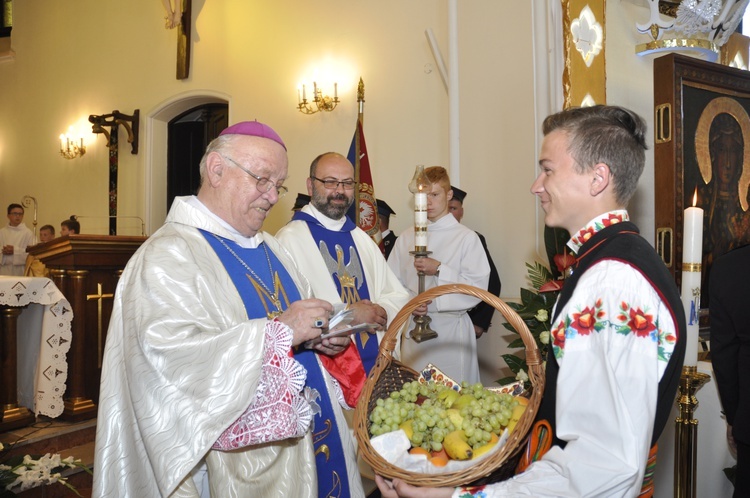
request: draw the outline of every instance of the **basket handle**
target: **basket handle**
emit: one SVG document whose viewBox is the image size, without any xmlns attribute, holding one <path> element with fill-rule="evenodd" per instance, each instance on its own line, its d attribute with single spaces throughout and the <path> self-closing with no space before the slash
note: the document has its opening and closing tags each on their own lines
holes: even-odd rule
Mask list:
<svg viewBox="0 0 750 498">
<path fill-rule="evenodd" d="M 391 323 L 381 342 L 380 354 L 385 355 L 388 360 L 393 359 L 393 352 L 396 346 L 399 333 L 404 325 L 411 317 L 414 310 L 421 305 L 433 300 L 441 295 L 455 293 L 470 295 L 476 297 L 489 304 L 501 313 L 506 320 L 519 334 L 524 344 L 527 364 L 529 367 L 542 364 L 541 354 L 534 338 L 523 320 L 514 310 L 498 297 L 483 289 L 465 284 L 447 284 L 432 288 L 414 297 L 402 308 Z"/>
</svg>

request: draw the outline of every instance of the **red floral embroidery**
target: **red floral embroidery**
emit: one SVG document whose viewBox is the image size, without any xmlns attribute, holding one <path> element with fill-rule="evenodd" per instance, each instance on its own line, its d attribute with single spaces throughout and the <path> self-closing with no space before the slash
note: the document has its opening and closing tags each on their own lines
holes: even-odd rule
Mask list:
<svg viewBox="0 0 750 498">
<path fill-rule="evenodd" d="M 596 231 L 594 226 L 589 226 L 580 230 L 576 238 L 577 238 L 579 243 L 582 244 L 588 240 L 594 235 Z"/>
<path fill-rule="evenodd" d="M 565 328 L 566 330 L 565 324 L 562 319 L 558 324 L 555 329 L 551 330 L 551 335 L 553 339 L 553 345 L 560 348 L 563 348 L 565 343 Z"/>
<path fill-rule="evenodd" d="M 608 218 L 602 219 L 602 223 L 605 227 L 619 223 L 623 221 L 623 217 L 622 214 L 619 214 L 609 213 Z"/>
<path fill-rule="evenodd" d="M 597 315 L 599 314 L 595 308 L 587 307 L 579 313 L 573 313 L 571 326 L 581 335 L 589 335 L 594 329 L 596 322 Z"/>
<path fill-rule="evenodd" d="M 636 309 L 630 309 L 630 318 L 628 325 L 636 334 L 639 337 L 645 337 L 649 336 L 651 332 L 655 330 L 656 326 L 653 321 L 653 315 L 646 315 L 640 308 Z"/>
</svg>

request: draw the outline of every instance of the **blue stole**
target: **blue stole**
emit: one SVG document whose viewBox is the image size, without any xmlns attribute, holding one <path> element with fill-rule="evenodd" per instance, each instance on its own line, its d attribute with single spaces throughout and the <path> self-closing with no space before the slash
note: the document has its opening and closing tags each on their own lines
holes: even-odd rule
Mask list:
<svg viewBox="0 0 750 498">
<path fill-rule="evenodd" d="M 299 211 L 291 219 L 306 222 L 313 238 L 316 243 L 327 266 L 342 302 L 349 304 L 365 299 L 370 299 L 369 291 L 363 266 L 351 232 L 357 227 L 348 217 L 340 231 L 329 230 L 313 217 L 306 213 Z M 376 336 L 367 332 L 362 332 L 352 336 L 357 347 L 367 376 L 374 366 L 378 355 L 379 347 Z"/>
<path fill-rule="evenodd" d="M 221 238 L 221 243 L 213 233 L 200 230 L 224 265 L 242 299 L 249 319 L 267 318 L 275 312 L 286 310 L 291 302 L 298 301 L 301 297 L 296 285 L 284 266 L 264 242 L 255 249 L 243 248 L 231 240 Z M 300 348 L 294 351 L 294 357 L 306 370 L 305 396 L 310 402 L 314 414 L 312 430 L 318 486 L 318 497 L 350 497 L 349 482 L 343 448 L 334 413 L 333 404 L 339 401 L 330 399 L 322 369 L 313 350 Z M 245 262 L 265 284 L 279 299 L 281 310 L 277 309 L 267 290 L 258 284 L 255 279 L 242 264 L 239 259 Z M 264 245 L 274 271 L 271 275 Z M 224 246 L 222 242 L 233 251 L 234 255 Z"/>
</svg>

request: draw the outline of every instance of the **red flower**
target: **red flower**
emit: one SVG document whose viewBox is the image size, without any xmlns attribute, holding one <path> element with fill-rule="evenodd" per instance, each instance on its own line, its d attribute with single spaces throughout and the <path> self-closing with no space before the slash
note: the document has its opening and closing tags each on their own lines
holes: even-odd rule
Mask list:
<svg viewBox="0 0 750 498">
<path fill-rule="evenodd" d="M 640 308 L 636 310 L 631 308 L 630 312 L 630 318 L 628 325 L 636 334 L 639 337 L 647 337 L 657 328 L 653 322 L 653 315 L 646 315 Z"/>
<path fill-rule="evenodd" d="M 561 280 L 550 280 L 544 284 L 539 288 L 539 292 L 553 292 L 558 291 L 562 289 L 563 283 Z"/>
<path fill-rule="evenodd" d="M 553 339 L 553 344 L 558 347 L 563 348 L 565 341 L 565 328 L 564 321 L 562 320 L 558 323 L 557 327 L 550 332 Z"/>
<path fill-rule="evenodd" d="M 621 214 L 617 215 L 610 213 L 608 218 L 602 220 L 602 222 L 605 227 L 619 223 L 623 222 L 623 217 Z"/>
<path fill-rule="evenodd" d="M 589 335 L 594 330 L 594 326 L 596 323 L 596 310 L 589 307 L 587 307 L 579 313 L 574 313 L 572 317 L 573 320 L 571 324 L 573 328 L 575 328 L 578 333 L 582 335 Z"/>
<path fill-rule="evenodd" d="M 595 232 L 594 227 L 590 227 L 582 229 L 581 229 L 577 235 L 577 238 L 581 244 L 582 244 L 588 240 L 593 236 Z"/>
<path fill-rule="evenodd" d="M 553 259 L 558 271 L 561 273 L 564 273 L 566 269 L 574 264 L 576 259 L 572 254 L 565 252 L 566 253 L 554 255 Z"/>
</svg>

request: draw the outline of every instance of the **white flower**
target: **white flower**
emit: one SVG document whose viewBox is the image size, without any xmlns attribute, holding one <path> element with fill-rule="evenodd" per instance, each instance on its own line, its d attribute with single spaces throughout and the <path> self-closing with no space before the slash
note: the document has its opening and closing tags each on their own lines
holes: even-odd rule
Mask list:
<svg viewBox="0 0 750 498">
<path fill-rule="evenodd" d="M 546 309 L 540 309 L 535 316 L 535 319 L 540 322 L 546 322 L 548 319 L 548 313 Z"/>
<path fill-rule="evenodd" d="M 544 331 L 539 334 L 539 339 L 542 344 L 549 344 L 550 335 L 550 331 Z"/>
<path fill-rule="evenodd" d="M 521 369 L 520 369 L 516 376 L 516 378 L 517 380 L 525 382 L 529 380 L 529 378 L 525 370 Z"/>
</svg>

